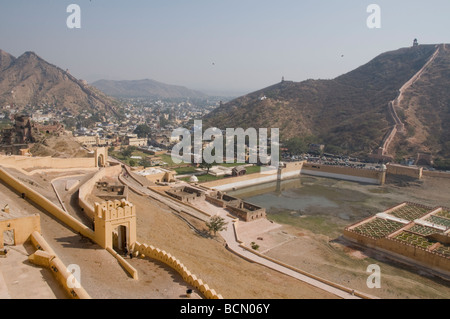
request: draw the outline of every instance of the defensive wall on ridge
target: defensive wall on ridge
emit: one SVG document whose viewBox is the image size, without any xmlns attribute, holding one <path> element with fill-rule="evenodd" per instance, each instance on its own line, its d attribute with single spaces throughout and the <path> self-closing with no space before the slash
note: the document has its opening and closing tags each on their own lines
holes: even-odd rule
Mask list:
<svg viewBox="0 0 450 319">
<path fill-rule="evenodd" d="M 76 280 L 76 279 L 59 258 L 54 251 L 41 235 L 40 214 L 33 214 L 33 215 L 15 218 L 0 220 L 0 248 L 3 249 L 3 231 L 14 230 L 14 245 L 22 245 L 29 241 L 32 243 L 36 250 L 34 253 L 28 256 L 28 260 L 34 264 L 43 267 L 48 268 L 57 281 L 66 292 L 71 299 L 90 299 L 90 297 L 87 293 Z"/>
</svg>

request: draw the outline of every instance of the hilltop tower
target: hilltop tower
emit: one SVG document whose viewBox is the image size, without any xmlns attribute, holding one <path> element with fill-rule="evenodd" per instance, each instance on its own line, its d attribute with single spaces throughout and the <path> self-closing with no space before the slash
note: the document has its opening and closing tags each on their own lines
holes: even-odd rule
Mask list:
<svg viewBox="0 0 450 319">
<path fill-rule="evenodd" d="M 413 42 L 413 47 L 417 47 L 419 44 L 417 38 L 415 38 Z"/>
</svg>

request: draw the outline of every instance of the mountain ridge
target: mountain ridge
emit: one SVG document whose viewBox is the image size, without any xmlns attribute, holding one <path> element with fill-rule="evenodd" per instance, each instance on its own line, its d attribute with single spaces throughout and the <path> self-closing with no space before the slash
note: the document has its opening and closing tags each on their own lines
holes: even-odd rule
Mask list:
<svg viewBox="0 0 450 319">
<path fill-rule="evenodd" d="M 33 106 L 40 105 L 47 105 L 56 111 L 70 110 L 78 114 L 85 110 L 92 112 L 100 112 L 110 115 L 117 115 L 116 111 L 117 101 L 108 97 L 96 89 L 90 86 L 84 81 L 77 79 L 70 74 L 68 70 L 65 71 L 58 67 L 48 62 L 32 51 L 28 51 L 16 58 L 10 54 L 2 50 L 0 53 L 0 105 L 14 104 L 20 111 L 28 109 Z"/>
<path fill-rule="evenodd" d="M 308 80 L 300 82 L 284 81 L 238 98 L 223 105 L 204 117 L 204 126 L 215 126 L 222 129 L 229 127 L 248 127 L 280 128 L 282 141 L 301 136 L 313 136 L 316 141 L 326 145 L 328 151 L 332 152 L 364 156 L 373 152 L 382 144 L 383 139 L 395 124 L 389 112 L 389 102 L 396 98 L 401 87 L 417 73 L 429 60 L 439 45 L 429 44 L 389 51 L 379 55 L 367 63 L 349 72 L 330 80 Z M 392 147 L 393 154 L 411 155 L 415 152 L 428 151 L 419 145 L 398 146 L 403 137 L 399 135 Z M 437 109 L 429 103 L 432 98 L 422 98 L 422 103 L 441 117 L 450 113 L 450 96 L 443 92 L 441 104 L 443 109 Z M 448 48 L 439 53 L 438 58 L 430 65 L 435 67 L 435 73 L 448 72 L 448 63 L 440 67 L 436 65 L 441 57 L 446 61 L 450 54 Z M 450 156 L 450 147 L 436 144 L 427 150 L 439 156 Z M 408 107 L 404 100 L 398 111 L 402 117 Z M 439 79 L 450 85 L 450 76 L 446 75 Z M 440 135 L 445 136 L 450 129 L 445 127 Z M 405 129 L 411 131 L 411 124 Z M 440 83 L 427 84 L 436 86 Z"/>
<path fill-rule="evenodd" d="M 183 86 L 162 83 L 151 79 L 133 80 L 122 80 L 118 81 L 112 80 L 102 80 L 104 79 L 90 83 L 94 86 L 109 96 L 127 98 L 164 98 L 168 99 L 173 98 L 207 98 L 207 95 L 199 91 L 189 89 Z"/>
</svg>

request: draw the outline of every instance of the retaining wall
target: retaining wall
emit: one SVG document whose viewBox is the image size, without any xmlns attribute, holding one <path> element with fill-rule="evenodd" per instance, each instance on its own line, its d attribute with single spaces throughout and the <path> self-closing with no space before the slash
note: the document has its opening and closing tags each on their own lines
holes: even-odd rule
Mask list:
<svg viewBox="0 0 450 319">
<path fill-rule="evenodd" d="M 422 179 L 423 169 L 422 167 L 412 167 L 393 164 L 389 164 L 385 167 L 387 167 L 387 174 L 407 176 L 418 179 Z"/>
<path fill-rule="evenodd" d="M 378 170 L 372 170 L 368 169 L 356 168 L 337 166 L 326 165 L 313 163 L 304 163 L 301 173 L 307 175 L 326 177 L 359 182 L 373 184 L 377 184 L 382 185 L 385 181 L 385 176 L 386 172 Z"/>
<path fill-rule="evenodd" d="M 424 176 L 431 177 L 446 178 L 450 178 L 450 173 L 446 172 L 438 171 L 433 171 L 423 170 L 422 175 Z"/>
<path fill-rule="evenodd" d="M 349 229 L 345 229 L 343 234 L 345 238 L 349 239 L 351 241 L 364 246 L 394 254 L 398 258 L 403 259 L 411 263 L 415 263 L 446 275 L 446 276 L 450 276 L 450 257 L 413 245 L 406 243 L 397 239 L 384 237 L 379 239 L 361 235 Z"/>
<path fill-rule="evenodd" d="M 302 167 L 304 162 L 292 162 L 284 164 L 287 165 L 279 170 L 274 169 L 266 172 L 257 173 L 235 177 L 226 178 L 210 182 L 202 183 L 202 185 L 209 188 L 218 190 L 223 191 L 227 191 L 265 183 L 299 177 L 301 173 Z"/>
</svg>

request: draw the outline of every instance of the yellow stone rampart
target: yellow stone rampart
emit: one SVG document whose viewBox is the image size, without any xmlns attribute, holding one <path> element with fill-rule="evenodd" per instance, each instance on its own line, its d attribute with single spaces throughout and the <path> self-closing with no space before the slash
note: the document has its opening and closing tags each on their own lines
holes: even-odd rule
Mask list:
<svg viewBox="0 0 450 319">
<path fill-rule="evenodd" d="M 31 201 L 77 232 L 84 236 L 89 238 L 95 240 L 94 232 L 88 227 L 77 220 L 68 214 L 56 205 L 46 198 L 34 190 L 19 181 L 7 172 L 2 168 L 0 168 L 0 180 L 1 180 L 14 189 L 26 199 Z"/>
<path fill-rule="evenodd" d="M 99 203 L 95 203 L 95 241 L 103 248 L 113 248 L 113 243 L 112 234 L 114 229 L 119 226 L 125 226 L 128 230 L 128 237 L 126 241 L 130 248 L 136 241 L 136 207 L 124 199 L 121 201 L 117 200 L 115 202 L 111 201 Z"/>
<path fill-rule="evenodd" d="M 136 242 L 134 246 L 134 252 L 143 258 L 148 257 L 162 262 L 173 269 L 178 272 L 185 282 L 193 286 L 197 289 L 203 294 L 206 299 L 222 299 L 224 298 L 195 275 L 190 272 L 180 261 L 170 254 L 151 245 L 143 244 Z"/>
<path fill-rule="evenodd" d="M 44 168 L 55 169 L 78 168 L 96 168 L 96 163 L 95 158 L 64 158 L 42 157 L 16 156 L 10 156 L 0 155 L 0 162 L 2 166 L 7 167 L 17 168 L 24 169 L 33 169 Z"/>
<path fill-rule="evenodd" d="M 29 256 L 29 261 L 33 263 L 50 269 L 53 275 L 59 283 L 68 294 L 69 297 L 73 299 L 92 299 L 89 295 L 68 269 L 50 246 L 45 240 L 39 232 L 36 231 L 31 234 L 31 240 L 37 250 L 36 252 Z"/>
<path fill-rule="evenodd" d="M 14 230 L 14 245 L 21 245 L 26 242 L 34 231 L 41 231 L 40 224 L 40 217 L 37 213 L 35 215 L 9 219 L 0 220 L 0 249 L 4 248 L 3 231 Z"/>
</svg>

